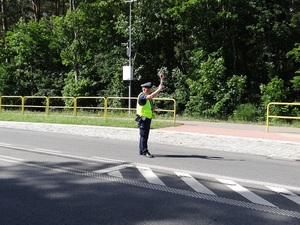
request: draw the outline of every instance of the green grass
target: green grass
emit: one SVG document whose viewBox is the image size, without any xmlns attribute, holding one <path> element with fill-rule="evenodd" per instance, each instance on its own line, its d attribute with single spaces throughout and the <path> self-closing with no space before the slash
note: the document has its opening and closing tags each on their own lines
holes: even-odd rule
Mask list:
<svg viewBox="0 0 300 225">
<path fill-rule="evenodd" d="M 32 112 L 27 112 L 23 115 L 20 111 L 4 111 L 0 112 L 0 121 L 32 122 L 45 123 L 68 124 L 86 125 L 97 126 L 119 127 L 130 128 L 137 128 L 137 124 L 134 120 L 135 116 L 133 112 L 129 117 L 128 111 L 123 113 L 117 112 L 109 112 L 107 119 L 104 118 L 103 114 L 92 113 L 88 113 L 80 112 L 77 117 L 73 117 L 73 112 L 51 112 L 48 116 L 44 113 Z M 257 122 L 243 121 L 229 120 L 225 121 L 223 120 L 199 118 L 194 118 L 182 116 L 177 116 L 177 121 L 188 121 L 211 122 L 235 123 L 242 124 L 249 124 L 264 125 L 267 123 L 264 121 L 255 121 Z M 181 123 L 174 123 L 172 115 L 165 115 L 161 116 L 159 115 L 154 119 L 152 121 L 151 128 L 154 129 L 166 127 L 177 126 Z M 295 120 L 270 119 L 270 126 L 300 127 L 300 120 Z"/>
<path fill-rule="evenodd" d="M 227 120 L 222 120 L 210 118 L 194 118 L 186 116 L 177 116 L 177 121 L 194 121 L 203 122 L 229 123 L 242 124 L 261 125 L 266 126 L 266 120 L 261 119 L 259 120 L 254 121 L 234 120 L 231 118 L 230 118 Z M 269 121 L 269 126 L 288 127 L 300 128 L 300 120 L 298 119 L 284 119 L 270 118 Z"/>
<path fill-rule="evenodd" d="M 70 116 L 63 115 L 63 113 L 56 113 L 52 115 L 48 115 L 36 113 L 25 113 L 23 116 L 21 113 L 9 112 L 0 112 L 0 121 L 5 121 L 28 122 L 48 123 L 65 124 L 87 125 L 98 126 L 120 127 L 129 128 L 137 128 L 137 122 L 134 121 L 134 116 L 130 117 L 128 115 L 122 117 L 111 115 L 108 118 L 92 116 L 79 116 L 75 117 L 70 115 Z M 172 126 L 176 126 L 179 125 L 170 120 L 165 120 L 153 119 L 152 121 L 151 128 L 155 129 L 156 128 L 160 128 Z"/>
</svg>

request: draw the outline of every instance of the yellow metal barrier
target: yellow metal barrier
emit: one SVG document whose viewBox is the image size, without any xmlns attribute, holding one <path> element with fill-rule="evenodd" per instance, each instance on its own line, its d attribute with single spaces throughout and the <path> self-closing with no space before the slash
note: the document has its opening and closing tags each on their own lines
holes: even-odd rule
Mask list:
<svg viewBox="0 0 300 225">
<path fill-rule="evenodd" d="M 120 100 L 132 100 L 137 101 L 137 97 L 130 98 L 128 97 L 106 97 L 107 101 L 106 105 L 107 105 L 106 109 L 109 110 L 129 110 L 129 112 L 132 111 L 136 111 L 136 108 L 125 108 L 113 107 L 109 107 L 109 100 L 119 99 Z M 173 112 L 173 122 L 176 123 L 176 103 L 175 99 L 167 98 L 155 98 L 152 100 L 157 101 L 172 101 L 173 103 L 173 109 L 171 110 L 161 109 L 157 109 L 154 111 L 160 112 L 158 111 L 165 112 Z M 107 117 L 107 112 L 106 115 Z"/>
<path fill-rule="evenodd" d="M 22 96 L 0 96 L 0 112 L 2 109 L 2 107 L 11 107 L 18 108 L 22 108 L 22 107 L 24 104 L 24 100 Z M 3 103 L 3 99 L 19 99 L 21 100 L 20 104 L 21 103 L 20 105 L 12 104 L 1 104 Z"/>
<path fill-rule="evenodd" d="M 155 98 L 152 100 L 159 101 L 173 101 L 173 110 L 157 109 L 154 111 L 169 112 L 173 112 L 173 122 L 176 123 L 176 103 L 175 99 L 167 98 Z"/>
<path fill-rule="evenodd" d="M 108 116 L 108 110 L 123 110 L 136 111 L 136 108 L 129 108 L 115 107 L 109 106 L 109 101 L 114 100 L 129 100 L 137 101 L 137 97 L 106 97 L 108 98 L 102 97 L 80 97 L 58 96 L 53 96 L 49 97 L 43 96 L 0 96 L 0 113 L 3 107 L 13 107 L 20 108 L 23 115 L 25 112 L 25 108 L 45 108 L 45 114 L 49 116 L 49 109 L 72 109 L 75 117 L 77 116 L 77 109 L 87 109 L 104 110 L 104 117 L 107 118 Z M 173 112 L 173 118 L 174 124 L 176 121 L 176 100 L 169 98 L 155 98 L 152 100 L 159 101 L 173 101 L 173 109 L 156 109 L 157 112 Z M 78 99 L 93 99 L 103 101 L 103 106 L 78 106 Z M 37 105 L 24 104 L 31 99 L 45 99 L 45 104 Z M 55 99 L 61 101 L 67 99 L 71 99 L 71 106 L 65 106 L 63 101 L 61 105 L 53 105 L 53 102 Z M 3 104 L 3 99 L 20 99 L 20 104 Z"/>
<path fill-rule="evenodd" d="M 270 115 L 270 106 L 273 105 L 277 105 L 294 106 L 300 106 L 300 103 L 294 103 L 278 102 L 272 102 L 267 105 L 267 110 L 266 127 L 266 132 L 269 132 L 269 118 L 274 118 L 291 119 L 300 119 L 300 117 L 286 116 L 282 116 Z"/>
<path fill-rule="evenodd" d="M 106 106 L 105 104 L 106 102 L 104 97 L 76 97 L 74 103 L 74 111 L 76 117 L 77 115 L 77 110 L 80 109 L 90 109 L 103 110 L 105 111 Z M 97 106 L 78 106 L 78 100 L 80 100 L 81 99 L 90 99 L 99 100 L 103 100 L 103 107 Z M 105 113 L 104 114 L 105 116 Z"/>
<path fill-rule="evenodd" d="M 106 115 L 105 113 L 106 117 L 104 118 L 107 118 L 108 114 L 108 110 L 128 110 L 130 115 L 131 110 L 132 111 L 133 111 L 137 110 L 135 108 L 131 108 L 127 107 L 127 108 L 114 107 L 110 107 L 109 104 L 109 100 L 133 100 L 137 101 L 137 98 L 135 97 L 130 97 L 132 98 L 126 97 L 107 97 L 106 100 Z"/>
<path fill-rule="evenodd" d="M 48 97 L 47 100 L 47 107 L 46 112 L 47 110 L 47 115 L 49 115 L 49 109 L 73 109 L 73 115 L 76 116 L 76 108 L 75 97 L 61 96 L 55 96 L 53 97 Z M 73 106 L 59 106 L 61 105 L 51 106 L 50 104 L 50 100 L 52 99 L 57 99 L 61 100 L 66 99 L 71 99 L 73 102 Z"/>
<path fill-rule="evenodd" d="M 47 101 L 47 97 L 45 96 L 25 96 L 21 99 L 23 99 L 22 106 L 22 114 L 26 113 L 25 112 L 25 108 L 44 108 L 47 116 L 47 109 L 46 111 L 47 105 L 46 106 Z M 45 99 L 45 105 L 25 105 L 27 99 L 28 100 L 30 99 Z"/>
</svg>

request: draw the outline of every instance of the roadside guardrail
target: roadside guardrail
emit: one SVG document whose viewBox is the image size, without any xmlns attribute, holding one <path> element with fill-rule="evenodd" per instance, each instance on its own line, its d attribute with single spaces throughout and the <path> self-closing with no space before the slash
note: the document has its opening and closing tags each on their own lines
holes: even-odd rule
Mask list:
<svg viewBox="0 0 300 225">
<path fill-rule="evenodd" d="M 274 115 L 270 115 L 270 107 L 273 105 L 291 106 L 300 106 L 300 103 L 295 103 L 279 102 L 271 102 L 267 105 L 267 109 L 266 124 L 266 132 L 269 132 L 269 118 L 273 118 L 290 119 L 300 119 L 300 117 L 292 116 L 286 116 Z"/>
<path fill-rule="evenodd" d="M 78 116 L 78 112 L 81 110 L 92 110 L 96 111 L 103 110 L 103 115 L 106 119 L 109 115 L 109 111 L 117 110 L 121 110 L 123 111 L 127 110 L 130 112 L 135 112 L 137 108 L 124 107 L 124 100 L 128 100 L 135 101 L 135 106 L 137 101 L 137 97 L 109 97 L 93 96 L 89 97 L 83 96 L 76 97 L 64 96 L 0 96 L 0 113 L 4 109 L 19 109 L 23 115 L 28 110 L 35 110 L 44 111 L 47 116 L 50 115 L 50 111 L 52 110 L 58 109 L 67 111 L 68 110 L 72 111 L 74 117 Z M 176 103 L 175 99 L 169 98 L 154 98 L 153 101 L 164 102 L 164 103 L 169 102 L 168 108 L 158 108 L 154 111 L 159 112 L 168 112 L 172 113 L 172 118 L 175 124 L 176 120 Z"/>
</svg>

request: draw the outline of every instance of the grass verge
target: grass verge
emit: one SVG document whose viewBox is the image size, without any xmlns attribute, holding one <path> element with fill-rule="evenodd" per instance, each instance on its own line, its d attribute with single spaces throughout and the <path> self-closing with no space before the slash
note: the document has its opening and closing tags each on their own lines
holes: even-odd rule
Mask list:
<svg viewBox="0 0 300 225">
<path fill-rule="evenodd" d="M 110 116 L 109 118 L 97 117 L 84 117 L 76 116 L 78 117 L 70 116 L 66 116 L 58 114 L 54 115 L 47 115 L 49 116 L 38 114 L 25 114 L 2 112 L 0 115 L 0 121 L 4 121 L 27 122 L 49 123 L 64 124 L 84 125 L 101 126 L 118 127 L 131 128 L 137 128 L 137 122 L 134 121 L 134 118 L 126 117 L 121 118 L 117 117 Z M 156 129 L 165 127 L 176 126 L 180 124 L 174 124 L 173 121 L 168 121 L 164 120 L 154 119 L 152 122 L 151 128 Z"/>
</svg>

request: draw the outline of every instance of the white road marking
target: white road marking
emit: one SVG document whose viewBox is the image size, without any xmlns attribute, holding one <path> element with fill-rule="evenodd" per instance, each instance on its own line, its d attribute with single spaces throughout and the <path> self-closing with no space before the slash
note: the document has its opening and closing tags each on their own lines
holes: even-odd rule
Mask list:
<svg viewBox="0 0 300 225">
<path fill-rule="evenodd" d="M 250 180 L 232 177 L 222 176 L 215 174 L 204 173 L 192 171 L 184 170 L 180 170 L 173 168 L 158 166 L 145 164 L 135 163 L 134 162 L 130 164 L 134 166 L 147 167 L 162 170 L 175 172 L 173 171 L 180 171 L 183 173 L 187 173 L 192 175 L 201 176 L 207 177 L 215 179 L 222 179 L 227 180 L 231 179 L 236 181 L 245 183 L 261 185 L 266 187 L 269 186 L 277 186 L 277 187 L 289 189 L 289 190 L 300 191 L 300 187 L 291 186 L 273 183 L 265 182 L 254 180 Z M 75 159 L 87 160 L 92 161 L 99 162 L 108 162 L 121 163 L 125 163 L 125 161 L 98 157 L 85 157 L 67 154 L 59 152 L 57 154 L 54 150 L 54 152 L 50 152 L 48 153 L 56 156 L 67 157 L 71 157 Z M 4 143 L 0 143 L 0 147 L 6 147 L 14 149 L 19 149 L 23 151 L 33 152 L 37 151 L 32 149 L 26 148 L 24 148 Z M 24 159 L 20 159 L 11 157 L 0 156 L 2 160 L 9 161 L 18 161 L 21 163 Z M 120 176 L 117 171 L 111 171 L 112 176 L 110 177 L 115 177 L 118 179 L 123 179 L 125 178 L 120 178 Z M 299 196 L 297 196 L 297 198 L 293 195 L 291 196 L 294 196 L 289 198 L 292 198 L 294 202 L 296 198 L 296 203 L 299 204 Z M 271 207 L 274 207 L 274 205 L 270 203 L 263 199 L 262 198 L 263 201 L 268 203 L 265 205 L 271 205 Z M 260 200 L 257 204 L 261 204 Z M 158 183 L 162 183 L 164 182 L 160 182 Z"/>
<path fill-rule="evenodd" d="M 116 177 L 120 178 L 124 178 L 123 177 L 120 171 L 114 171 L 107 174 L 110 176 Z"/>
<path fill-rule="evenodd" d="M 273 207 L 277 207 L 276 206 L 264 199 L 257 195 L 240 185 L 235 182 L 230 180 L 218 179 L 217 180 L 224 184 L 231 189 L 249 200 L 254 203 L 261 204 L 261 205 L 265 205 Z"/>
<path fill-rule="evenodd" d="M 266 186 L 268 188 L 284 197 L 298 204 L 299 206 L 300 204 L 300 197 L 297 195 L 283 188 L 276 187 Z"/>
<path fill-rule="evenodd" d="M 106 173 L 108 173 L 108 175 L 120 178 L 124 178 L 123 177 L 119 170 L 129 167 L 133 167 L 135 165 L 129 164 L 124 164 L 116 166 L 103 169 L 95 171 L 93 171 L 93 172 L 101 174 Z"/>
<path fill-rule="evenodd" d="M 300 187 L 297 187 L 293 186 L 267 182 L 237 178 L 236 177 L 222 176 L 217 174 L 203 173 L 194 171 L 184 170 L 180 170 L 177 168 L 165 167 L 146 164 L 136 163 L 132 162 L 131 164 L 135 166 L 149 167 L 150 168 L 156 169 L 173 172 L 176 171 L 180 171 L 184 173 L 188 173 L 192 175 L 206 177 L 214 179 L 216 178 L 233 180 L 237 182 L 240 182 L 265 186 L 277 186 L 291 190 L 296 191 L 300 191 Z M 107 158 L 97 157 L 85 157 L 68 154 L 62 153 L 51 153 L 56 156 L 68 157 L 76 159 L 93 161 L 98 162 L 121 163 L 126 163 L 126 161 Z M 18 149 L 29 152 L 34 152 L 36 151 L 31 149 L 10 145 L 11 144 L 1 143 L 7 145 L 8 148 L 17 149 Z M 1 144 L 0 142 L 0 146 L 1 148 Z"/>
<path fill-rule="evenodd" d="M 146 188 L 150 190 L 154 190 L 164 192 L 170 194 L 174 194 L 178 195 L 197 199 L 201 199 L 206 201 L 210 201 L 214 203 L 220 203 L 242 208 L 255 210 L 266 213 L 266 212 L 282 216 L 288 216 L 286 217 L 296 218 L 300 219 L 300 214 L 299 212 L 282 209 L 276 207 L 272 207 L 255 203 L 242 201 L 226 198 L 194 192 L 195 191 L 185 191 L 185 190 L 168 187 L 163 187 L 163 189 L 161 185 L 148 184 L 148 183 L 131 180 L 118 178 L 95 173 L 91 173 L 90 171 L 85 171 L 83 170 L 78 172 L 72 168 L 65 167 L 61 168 L 57 168 L 39 165 L 38 164 L 28 163 L 16 160 L 9 159 L 5 159 L 0 157 L 0 160 L 19 164 L 36 168 L 41 169 L 46 169 L 60 173 L 70 174 L 78 176 L 90 177 L 94 179 L 98 179 L 130 185 L 136 187 Z"/>
<path fill-rule="evenodd" d="M 0 147 L 11 146 L 11 144 L 5 143 L 0 143 Z"/>
<path fill-rule="evenodd" d="M 198 192 L 211 195 L 216 195 L 213 192 L 200 183 L 194 178 L 189 174 L 188 173 L 176 172 L 175 172 L 177 176 L 178 176 L 188 185 L 197 192 Z"/>
<path fill-rule="evenodd" d="M 154 184 L 165 186 L 166 186 L 157 176 L 150 168 L 146 167 L 136 166 L 141 173 L 149 183 Z"/>
<path fill-rule="evenodd" d="M 23 161 L 23 159 L 12 157 L 11 157 L 0 155 L 1 158 L 8 159 L 12 160 Z"/>
<path fill-rule="evenodd" d="M 41 152 L 52 153 L 59 153 L 59 151 L 52 150 L 40 148 L 35 148 L 34 150 Z"/>
<path fill-rule="evenodd" d="M 101 162 L 107 162 L 120 163 L 124 163 L 126 162 L 122 160 L 112 159 L 106 158 L 94 156 L 95 157 L 91 158 Z"/>
<path fill-rule="evenodd" d="M 42 169 L 46 169 L 61 173 L 65 173 L 74 175 L 78 176 L 91 177 L 91 178 L 105 180 L 118 183 L 123 184 L 131 185 L 136 187 L 147 188 L 147 189 L 160 191 L 171 194 L 175 194 L 188 197 L 210 201 L 216 203 L 220 203 L 259 211 L 263 212 L 267 212 L 275 214 L 282 216 L 287 216 L 293 218 L 300 218 L 300 214 L 299 212 L 282 209 L 272 206 L 258 204 L 250 202 L 243 201 L 237 200 L 199 193 L 192 191 L 188 191 L 180 189 L 169 187 L 162 187 L 161 185 L 149 184 L 148 183 L 131 180 L 110 176 L 103 175 L 85 170 L 79 170 L 74 168 L 64 167 L 52 167 L 46 166 L 25 162 L 21 160 L 17 160 L 10 157 L 0 156 L 0 161 L 5 161 L 32 167 Z M 87 159 L 91 158 L 81 157 L 77 156 L 76 158 Z"/>
</svg>

